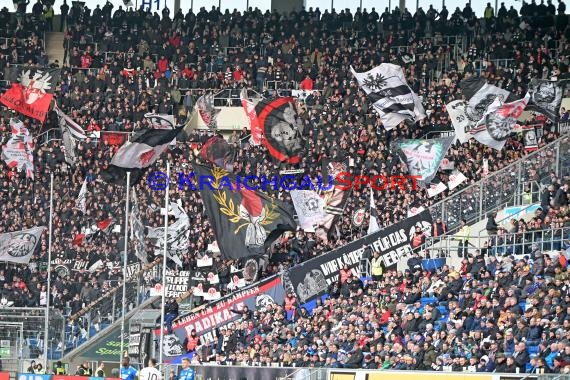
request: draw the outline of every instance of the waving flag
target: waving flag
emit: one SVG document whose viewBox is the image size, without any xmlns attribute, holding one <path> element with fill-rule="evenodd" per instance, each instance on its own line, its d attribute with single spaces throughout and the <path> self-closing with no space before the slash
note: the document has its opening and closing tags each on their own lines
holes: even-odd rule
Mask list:
<svg viewBox="0 0 570 380">
<path fill-rule="evenodd" d="M 412 140 L 402 140 L 395 142 L 395 146 L 398 151 L 402 153 L 402 158 L 406 162 L 410 175 L 419 176 L 418 184 L 426 185 L 429 184 L 436 174 L 449 148 L 455 139 L 455 136 L 428 140 L 410 139 Z"/>
<path fill-rule="evenodd" d="M 28 130 L 20 120 L 16 119 L 11 119 L 10 124 L 12 135 L 10 139 L 2 148 L 2 158 L 10 168 L 16 167 L 18 171 L 25 171 L 27 179 L 28 178 L 34 179 L 34 171 L 33 158 L 34 145 L 32 137 Z"/>
<path fill-rule="evenodd" d="M 247 189 L 242 186 L 237 186 L 234 176 L 222 169 L 215 167 L 211 168 L 200 165 L 194 164 L 195 174 L 199 177 L 210 176 L 214 178 L 212 190 L 206 186 L 200 189 L 201 197 L 209 220 L 214 230 L 221 254 L 224 258 L 238 259 L 265 253 L 267 247 L 285 231 L 294 231 L 297 226 L 294 220 L 292 209 L 287 204 L 269 197 L 261 192 Z M 231 189 L 227 185 L 229 181 L 232 185 Z"/>
<path fill-rule="evenodd" d="M 6 233 L 0 234 L 0 261 L 22 264 L 28 264 L 37 246 L 41 239 L 41 235 L 46 228 L 42 226 L 20 231 Z"/>
<path fill-rule="evenodd" d="M 244 87 L 240 93 L 240 97 L 242 105 L 247 116 L 250 124 L 250 130 L 251 134 L 250 143 L 253 145 L 261 145 L 263 133 L 260 127 L 258 117 L 255 110 L 256 104 L 249 101 L 247 97 L 247 91 Z"/>
<path fill-rule="evenodd" d="M 75 165 L 77 160 L 76 149 L 76 144 L 77 140 L 81 141 L 87 138 L 86 134 L 82 127 L 73 121 L 70 117 L 66 115 L 55 105 L 54 109 L 57 115 L 63 143 L 65 148 L 64 153 L 66 162 L 71 165 Z"/>
<path fill-rule="evenodd" d="M 291 190 L 290 193 L 293 203 L 296 212 L 299 220 L 300 227 L 305 230 L 314 231 L 315 226 L 318 226 L 319 224 L 325 216 L 324 207 L 324 200 L 315 191 L 309 190 Z"/>
<path fill-rule="evenodd" d="M 11 88 L 7 90 L 4 94 L 0 95 L 0 103 L 20 113 L 43 122 L 45 121 L 53 96 L 53 92 L 60 79 L 60 69 L 54 69 L 32 68 L 26 67 L 20 72 L 19 83 L 13 83 Z"/>
<path fill-rule="evenodd" d="M 496 97 L 492 104 L 488 108 L 483 117 L 471 132 L 477 141 L 495 149 L 500 150 L 504 147 L 507 139 L 514 131 L 517 120 L 521 115 L 530 100 L 530 96 L 528 93 L 525 98 L 509 103 L 503 103 L 499 97 Z"/>
<path fill-rule="evenodd" d="M 87 179 L 85 179 L 81 188 L 78 196 L 75 203 L 75 207 L 79 210 L 84 214 L 86 213 L 86 206 L 87 186 Z"/>
<path fill-rule="evenodd" d="M 173 115 L 163 114 L 149 113 L 145 113 L 144 117 L 148 122 L 151 128 L 156 129 L 175 129 L 175 120 Z"/>
<path fill-rule="evenodd" d="M 212 130 L 217 130 L 217 116 L 220 111 L 215 109 L 214 104 L 214 98 L 213 94 L 205 94 L 200 97 L 197 101 L 195 107 L 201 118 L 208 128 Z"/>
<path fill-rule="evenodd" d="M 280 97 L 282 98 L 264 99 L 258 103 L 255 110 L 258 116 L 258 121 L 264 137 L 262 141 L 269 151 L 277 160 L 295 164 L 300 162 L 300 155 L 303 149 L 303 140 L 302 138 L 303 126 L 296 112 L 293 98 L 289 97 Z"/>
<path fill-rule="evenodd" d="M 532 79 L 529 84 L 528 89 L 530 97 L 529 103 L 527 109 L 530 111 L 535 111 L 545 115 L 554 122 L 558 121 L 560 108 L 563 96 L 564 90 L 568 82 L 567 80 L 563 81 L 555 81 Z"/>
<path fill-rule="evenodd" d="M 233 171 L 233 162 L 235 161 L 236 151 L 233 147 L 229 145 L 223 137 L 216 135 L 209 138 L 200 150 L 200 157 L 219 167 L 229 171 Z"/>
<path fill-rule="evenodd" d="M 379 219 L 374 199 L 373 191 L 371 189 L 370 194 L 370 218 L 369 225 L 367 233 L 369 235 L 380 230 L 378 219 Z"/>
<path fill-rule="evenodd" d="M 110 166 L 103 174 L 104 179 L 108 182 L 124 185 L 126 180 L 126 171 L 131 172 L 131 185 L 135 184 L 143 177 L 146 168 L 153 164 L 168 147 L 168 146 L 176 137 L 183 127 L 179 127 L 171 130 L 157 129 L 150 129 L 141 132 L 126 143 L 119 149 L 112 159 Z"/>
<path fill-rule="evenodd" d="M 378 112 L 385 128 L 390 130 L 398 126 L 402 121 L 407 120 L 417 121 L 426 117 L 425 111 L 418 96 L 412 90 L 408 85 L 401 67 L 393 64 L 384 63 L 365 73 L 357 73 L 351 66 L 351 72 L 357 80 L 361 88 L 368 96 L 373 104 L 374 109 Z"/>
</svg>

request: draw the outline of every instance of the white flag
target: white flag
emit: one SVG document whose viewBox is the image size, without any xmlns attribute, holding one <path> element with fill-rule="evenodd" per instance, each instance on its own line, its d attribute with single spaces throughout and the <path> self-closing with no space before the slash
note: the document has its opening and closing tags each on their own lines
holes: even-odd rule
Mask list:
<svg viewBox="0 0 570 380">
<path fill-rule="evenodd" d="M 25 171 L 27 179 L 28 178 L 34 179 L 33 153 L 34 147 L 33 139 L 28 130 L 20 120 L 16 119 L 10 119 L 10 125 L 12 133 L 12 137 L 10 139 L 2 148 L 2 158 L 6 163 L 9 168 L 16 167 L 18 171 Z"/>
<path fill-rule="evenodd" d="M 462 144 L 468 141 L 472 136 L 469 131 L 474 128 L 476 124 L 480 119 L 477 115 L 469 106 L 468 102 L 461 100 L 456 100 L 446 104 L 446 109 L 450 118 L 455 131 L 456 139 Z"/>
<path fill-rule="evenodd" d="M 450 190 L 452 190 L 467 180 L 463 173 L 462 174 L 459 170 L 455 169 L 451 174 L 447 185 Z"/>
<path fill-rule="evenodd" d="M 378 222 L 378 216 L 375 204 L 373 193 L 373 191 L 370 191 L 370 220 L 368 229 L 367 234 L 369 235 L 380 230 L 380 228 Z"/>
<path fill-rule="evenodd" d="M 85 179 L 81 188 L 78 196 L 75 203 L 75 207 L 79 210 L 84 214 L 86 213 L 86 206 L 87 186 L 87 179 Z"/>
<path fill-rule="evenodd" d="M 446 185 L 441 182 L 436 183 L 431 183 L 429 188 L 427 190 L 428 196 L 431 198 L 441 193 L 447 189 Z"/>
<path fill-rule="evenodd" d="M 41 235 L 46 227 L 42 226 L 20 231 L 0 234 L 0 261 L 23 264 L 28 264 L 34 252 L 36 247 L 40 241 Z"/>
<path fill-rule="evenodd" d="M 410 119 L 413 121 L 418 121 L 426 117 L 425 111 L 418 96 L 412 90 L 407 84 L 404 73 L 401 67 L 393 64 L 384 63 L 366 72 L 362 73 L 357 73 L 351 66 L 351 71 L 362 89 L 368 96 L 372 102 L 374 108 L 379 114 L 385 129 L 390 130 L 398 126 L 403 120 Z"/>
<path fill-rule="evenodd" d="M 300 227 L 305 230 L 307 229 L 312 230 L 322 221 L 325 216 L 324 208 L 325 202 L 315 191 L 307 190 L 291 190 L 290 192 L 294 207 L 298 216 Z"/>
<path fill-rule="evenodd" d="M 419 207 L 413 207 L 409 208 L 407 213 L 407 217 L 411 217 L 416 215 L 424 211 L 425 209 L 425 208 L 421 206 Z"/>
</svg>

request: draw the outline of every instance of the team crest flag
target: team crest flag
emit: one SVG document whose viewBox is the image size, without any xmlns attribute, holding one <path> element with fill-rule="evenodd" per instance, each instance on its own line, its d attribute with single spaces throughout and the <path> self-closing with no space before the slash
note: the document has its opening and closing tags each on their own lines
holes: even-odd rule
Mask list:
<svg viewBox="0 0 570 380">
<path fill-rule="evenodd" d="M 300 226 L 303 230 L 314 231 L 314 228 L 319 225 L 319 224 L 325 216 L 324 207 L 324 199 L 319 196 L 315 191 L 309 190 L 291 190 L 290 193 L 299 221 Z"/>
<path fill-rule="evenodd" d="M 402 158 L 408 167 L 409 175 L 419 176 L 417 184 L 428 185 L 435 176 L 450 146 L 456 138 L 454 135 L 449 137 L 427 140 L 414 139 L 397 141 L 395 144 L 397 150 L 402 153 Z"/>
<path fill-rule="evenodd" d="M 247 189 L 243 186 L 238 186 L 235 176 L 220 168 L 193 164 L 197 178 L 211 177 L 213 186 L 201 186 L 200 192 L 207 216 L 213 227 L 222 257 L 233 259 L 238 259 L 265 253 L 266 248 L 285 231 L 294 231 L 297 227 L 291 207 L 283 202 L 271 198 L 261 192 Z"/>
<path fill-rule="evenodd" d="M 367 95 L 379 115 L 383 125 L 388 130 L 395 128 L 404 120 L 418 121 L 426 117 L 425 111 L 418 96 L 412 90 L 407 83 L 402 68 L 396 65 L 387 63 L 384 63 L 364 73 L 357 73 L 351 66 L 351 71 L 358 82 L 361 88 Z"/>
<path fill-rule="evenodd" d="M 295 109 L 294 99 L 291 97 L 280 97 L 282 98 L 266 99 L 259 102 L 255 108 L 257 115 L 258 124 L 262 131 L 264 137 L 262 141 L 273 157 L 280 161 L 295 164 L 300 162 L 300 155 L 303 149 L 303 141 L 302 137 L 303 127 Z"/>
<path fill-rule="evenodd" d="M 21 264 L 28 264 L 39 242 L 45 227 L 42 226 L 20 231 L 6 233 L 0 234 L 0 261 Z"/>
<path fill-rule="evenodd" d="M 149 113 L 145 113 L 144 117 L 147 121 L 150 127 L 154 129 L 175 129 L 175 120 L 173 115 L 163 114 Z"/>
<path fill-rule="evenodd" d="M 31 68 L 25 67 L 20 73 L 19 82 L 13 83 L 10 89 L 0 96 L 0 102 L 7 107 L 27 116 L 38 120 L 44 122 L 47 116 L 53 97 L 53 93 L 57 83 L 60 78 L 60 69 L 55 69 Z"/>
<path fill-rule="evenodd" d="M 558 121 L 560 108 L 565 88 L 568 84 L 568 80 L 557 81 L 541 80 L 536 78 L 531 80 L 528 87 L 528 91 L 530 98 L 527 109 L 530 111 L 535 111 L 545 115 L 554 122 Z"/>
</svg>

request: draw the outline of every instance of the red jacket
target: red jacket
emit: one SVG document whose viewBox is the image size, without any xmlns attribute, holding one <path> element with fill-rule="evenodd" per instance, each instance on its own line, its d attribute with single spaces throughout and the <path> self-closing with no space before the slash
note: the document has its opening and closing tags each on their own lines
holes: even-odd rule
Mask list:
<svg viewBox="0 0 570 380">
<path fill-rule="evenodd" d="M 168 61 L 165 57 L 164 59 L 159 59 L 158 64 L 157 62 L 157 67 L 160 72 L 164 72 L 167 71 L 169 66 Z"/>
<path fill-rule="evenodd" d="M 310 78 L 305 78 L 300 84 L 300 89 L 303 90 L 313 90 L 314 83 L 312 79 Z"/>
</svg>

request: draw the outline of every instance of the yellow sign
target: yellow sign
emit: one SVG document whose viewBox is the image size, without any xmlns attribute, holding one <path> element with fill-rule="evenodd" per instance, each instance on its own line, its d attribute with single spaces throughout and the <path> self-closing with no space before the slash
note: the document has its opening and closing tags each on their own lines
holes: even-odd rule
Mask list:
<svg viewBox="0 0 570 380">
<path fill-rule="evenodd" d="M 330 375 L 330 379 L 328 380 L 355 380 L 356 374 L 354 373 L 339 373 L 331 372 Z"/>
</svg>

